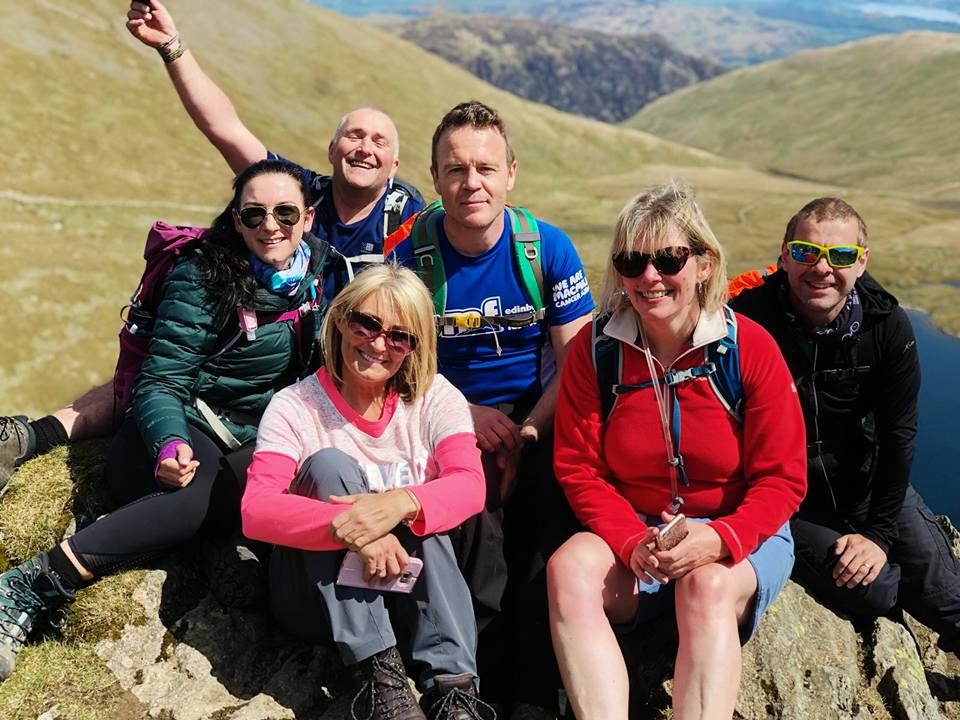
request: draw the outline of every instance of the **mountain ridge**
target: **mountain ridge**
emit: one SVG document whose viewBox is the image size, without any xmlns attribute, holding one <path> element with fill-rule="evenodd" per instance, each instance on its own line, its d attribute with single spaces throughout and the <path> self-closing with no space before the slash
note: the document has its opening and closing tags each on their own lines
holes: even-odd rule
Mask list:
<svg viewBox="0 0 960 720">
<path fill-rule="evenodd" d="M 627 119 L 652 100 L 682 87 L 720 74 L 726 69 L 711 60 L 682 52 L 661 35 L 649 33 L 627 36 L 620 36 L 543 21 L 475 14 L 463 15 L 437 13 L 418 20 L 390 26 L 391 32 L 471 72 L 479 78 L 521 97 L 565 111 L 609 122 L 617 122 Z"/>
</svg>

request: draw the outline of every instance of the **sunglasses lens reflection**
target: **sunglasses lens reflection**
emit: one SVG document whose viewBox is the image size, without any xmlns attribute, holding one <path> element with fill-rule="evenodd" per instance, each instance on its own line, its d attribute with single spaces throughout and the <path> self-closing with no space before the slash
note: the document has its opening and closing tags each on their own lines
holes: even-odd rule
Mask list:
<svg viewBox="0 0 960 720">
<path fill-rule="evenodd" d="M 357 311 L 351 311 L 348 318 L 348 322 L 352 332 L 370 342 L 382 334 L 385 338 L 388 349 L 400 353 L 409 353 L 416 347 L 417 339 L 413 334 L 398 329 L 384 330 L 382 324 L 376 317 Z"/>
<path fill-rule="evenodd" d="M 653 254 L 640 253 L 620 254 L 613 256 L 614 267 L 621 276 L 628 278 L 636 278 L 643 274 L 648 264 L 652 263 L 657 272 L 662 275 L 670 276 L 678 274 L 686 264 L 691 253 L 690 248 L 679 246 L 681 247 L 666 248 Z"/>
<path fill-rule="evenodd" d="M 856 263 L 859 256 L 859 249 L 856 247 L 840 247 L 838 246 L 829 248 L 828 253 L 828 261 L 833 267 L 838 268 L 849 267 Z"/>
<path fill-rule="evenodd" d="M 815 265 L 823 254 L 826 254 L 828 264 L 834 268 L 841 269 L 853 266 L 859 259 L 862 252 L 860 246 L 832 246 L 826 247 L 802 241 L 791 241 L 788 246 L 791 257 L 795 262 L 806 265 Z"/>
<path fill-rule="evenodd" d="M 238 213 L 242 224 L 249 229 L 256 229 L 264 222 L 267 216 L 272 214 L 278 223 L 288 227 L 294 225 L 299 221 L 301 212 L 297 206 L 288 204 L 282 204 L 274 207 L 269 213 L 266 208 L 258 206 L 252 206 L 241 209 Z"/>
<path fill-rule="evenodd" d="M 273 210 L 274 216 L 279 223 L 288 226 L 293 226 L 300 220 L 300 211 L 298 207 L 294 205 L 278 205 Z"/>
<path fill-rule="evenodd" d="M 262 224 L 266 216 L 266 209 L 261 207 L 248 207 L 243 209 L 238 213 L 242 224 L 249 229 L 255 229 Z"/>
</svg>

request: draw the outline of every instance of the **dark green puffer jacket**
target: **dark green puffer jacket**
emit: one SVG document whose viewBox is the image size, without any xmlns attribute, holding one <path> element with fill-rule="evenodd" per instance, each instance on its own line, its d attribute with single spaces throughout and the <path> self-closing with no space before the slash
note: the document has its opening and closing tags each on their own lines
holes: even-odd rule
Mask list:
<svg viewBox="0 0 960 720">
<path fill-rule="evenodd" d="M 317 293 L 318 311 L 302 314 L 299 342 L 292 321 L 270 322 L 274 317 L 310 303 L 313 282 L 333 261 L 335 253 L 327 243 L 307 233 L 304 237 L 312 248 L 309 269 L 296 294 L 284 298 L 258 287 L 253 309 L 257 311 L 259 326 L 252 341 L 240 330 L 237 313 L 232 314 L 224 328 L 216 328 L 194 257 L 188 255 L 167 277 L 149 348 L 135 387 L 131 410 L 151 457 L 156 457 L 163 445 L 178 438 L 189 444 L 188 422 L 203 431 L 224 446 L 194 405 L 198 396 L 219 414 L 227 428 L 242 443 L 256 438 L 256 424 L 276 390 L 281 389 L 312 371 L 319 364 L 319 348 L 315 347 L 314 337 L 326 308 L 321 289 Z"/>
</svg>

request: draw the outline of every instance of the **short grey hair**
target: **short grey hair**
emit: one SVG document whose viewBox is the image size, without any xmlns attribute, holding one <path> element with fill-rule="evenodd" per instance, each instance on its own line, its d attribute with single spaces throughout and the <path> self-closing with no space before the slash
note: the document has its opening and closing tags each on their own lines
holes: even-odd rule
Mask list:
<svg viewBox="0 0 960 720">
<path fill-rule="evenodd" d="M 349 111 L 342 116 L 338 122 L 330 143 L 335 143 L 340 137 L 347 122 L 348 117 L 355 112 L 362 110 L 367 110 L 377 112 L 385 116 L 394 124 L 395 134 L 395 139 L 394 154 L 395 158 L 399 158 L 400 140 L 399 129 L 391 116 L 380 107 L 368 105 L 355 108 Z"/>
</svg>

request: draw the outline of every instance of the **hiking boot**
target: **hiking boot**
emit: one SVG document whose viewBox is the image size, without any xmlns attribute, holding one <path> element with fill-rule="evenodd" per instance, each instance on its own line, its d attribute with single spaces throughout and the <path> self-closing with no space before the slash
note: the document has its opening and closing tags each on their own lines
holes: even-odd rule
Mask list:
<svg viewBox="0 0 960 720">
<path fill-rule="evenodd" d="M 352 720 L 427 720 L 416 701 L 411 690 L 401 656 L 395 647 L 391 647 L 353 666 L 353 672 L 360 683 L 360 687 L 351 704 L 350 709 Z"/>
<path fill-rule="evenodd" d="M 24 460 L 30 448 L 35 442 L 33 432 L 24 416 L 0 416 L 0 490 L 6 485 L 13 472 Z"/>
<path fill-rule="evenodd" d="M 477 695 L 475 676 L 469 672 L 456 675 L 439 675 L 434 678 L 435 686 L 422 696 L 421 702 L 429 720 L 496 720 L 497 715 L 492 706 L 479 699 Z"/>
<path fill-rule="evenodd" d="M 49 620 L 55 611 L 73 601 L 74 593 L 63 588 L 59 580 L 48 568 L 46 553 L 41 554 L 0 575 L 0 682 L 9 677 L 15 667 L 17 655 L 34 627 L 41 621 Z"/>
</svg>

